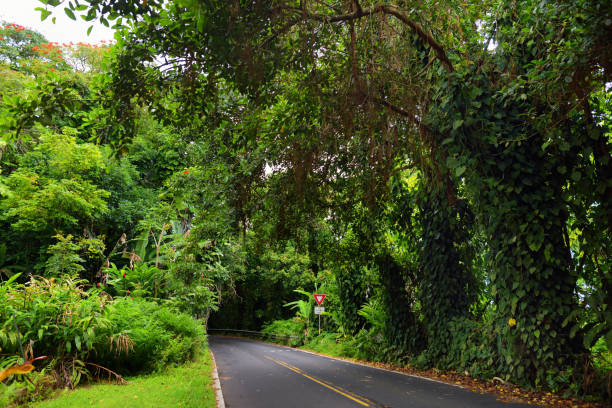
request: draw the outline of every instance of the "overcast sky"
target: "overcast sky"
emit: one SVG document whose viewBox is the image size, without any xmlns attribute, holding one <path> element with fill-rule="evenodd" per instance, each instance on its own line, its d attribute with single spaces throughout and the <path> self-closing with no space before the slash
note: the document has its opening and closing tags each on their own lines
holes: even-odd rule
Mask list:
<svg viewBox="0 0 612 408">
<path fill-rule="evenodd" d="M 96 21 L 92 22 L 85 22 L 78 15 L 76 22 L 67 17 L 62 6 L 59 6 L 53 10 L 53 14 L 44 21 L 40 21 L 40 12 L 35 10 L 36 7 L 46 7 L 37 0 L 0 0 L 0 20 L 3 20 L 21 25 L 39 32 L 45 36 L 49 41 L 61 43 L 68 42 L 73 42 L 98 43 L 102 40 L 108 41 L 113 40 L 113 35 L 114 31 L 104 26 L 100 23 Z M 87 29 L 92 23 L 94 27 L 90 35 L 87 37 Z M 52 24 L 52 17 L 56 17 L 56 23 Z"/>
</svg>

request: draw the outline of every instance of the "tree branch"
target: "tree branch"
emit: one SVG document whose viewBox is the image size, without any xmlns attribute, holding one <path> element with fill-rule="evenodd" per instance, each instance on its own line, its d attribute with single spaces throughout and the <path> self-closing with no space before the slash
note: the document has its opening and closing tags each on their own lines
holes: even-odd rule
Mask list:
<svg viewBox="0 0 612 408">
<path fill-rule="evenodd" d="M 294 19 L 288 22 L 277 31 L 273 33 L 270 37 L 266 38 L 258 47 L 260 48 L 266 45 L 271 41 L 278 37 L 278 36 L 287 32 L 288 31 L 295 25 L 299 22 L 299 19 Z"/>
<path fill-rule="evenodd" d="M 431 133 L 430 129 L 419 120 L 414 115 L 398 106 L 393 104 L 385 99 L 370 95 L 365 95 L 370 99 L 378 104 L 387 108 L 391 111 L 409 119 L 413 123 L 420 129 L 427 133 Z"/>
<path fill-rule="evenodd" d="M 392 15 L 411 29 L 419 38 L 433 49 L 437 57 L 449 73 L 454 71 L 453 66 L 441 44 L 436 41 L 431 34 L 427 33 L 423 28 L 421 24 L 410 19 L 407 14 L 396 6 L 392 5 L 380 4 L 363 9 L 356 0 L 354 3 L 357 8 L 354 12 L 339 14 L 333 16 L 311 13 L 304 9 L 292 7 L 286 7 L 286 9 L 299 12 L 302 16 L 302 18 L 312 20 L 331 23 L 338 22 L 353 21 L 368 16 L 381 13 Z"/>
<path fill-rule="evenodd" d="M 341 9 L 338 8 L 328 4 L 320 0 L 314 0 L 314 2 L 324 6 L 339 13 L 341 12 Z"/>
</svg>

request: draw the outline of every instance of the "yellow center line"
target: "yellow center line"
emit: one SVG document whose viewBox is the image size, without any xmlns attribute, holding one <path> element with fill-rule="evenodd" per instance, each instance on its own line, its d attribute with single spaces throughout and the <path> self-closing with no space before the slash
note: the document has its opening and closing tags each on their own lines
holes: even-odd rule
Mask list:
<svg viewBox="0 0 612 408">
<path fill-rule="evenodd" d="M 362 405 L 366 407 L 372 407 L 368 402 L 365 402 L 335 387 L 330 385 L 307 374 L 298 368 L 291 365 L 282 361 L 277 360 L 269 356 L 264 355 L 265 358 L 270 360 L 295 372 L 321 385 Z"/>
</svg>

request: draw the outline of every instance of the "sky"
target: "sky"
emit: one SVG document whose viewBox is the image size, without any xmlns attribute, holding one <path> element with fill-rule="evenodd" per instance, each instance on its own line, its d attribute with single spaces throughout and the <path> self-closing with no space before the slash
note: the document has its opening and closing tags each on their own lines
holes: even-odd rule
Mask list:
<svg viewBox="0 0 612 408">
<path fill-rule="evenodd" d="M 114 31 L 104 26 L 97 21 L 89 22 L 84 21 L 77 14 L 77 20 L 74 21 L 67 17 L 62 6 L 48 9 L 54 13 L 44 21 L 40 21 L 40 12 L 35 10 L 36 7 L 46 7 L 38 0 L 0 0 L 0 20 L 4 20 L 11 23 L 15 23 L 40 32 L 48 41 L 60 43 L 79 42 L 97 44 L 103 40 L 108 41 L 113 40 L 113 35 Z M 87 37 L 87 29 L 92 24 L 94 25 L 91 34 Z M 56 23 L 52 24 L 52 17 L 56 17 Z"/>
</svg>

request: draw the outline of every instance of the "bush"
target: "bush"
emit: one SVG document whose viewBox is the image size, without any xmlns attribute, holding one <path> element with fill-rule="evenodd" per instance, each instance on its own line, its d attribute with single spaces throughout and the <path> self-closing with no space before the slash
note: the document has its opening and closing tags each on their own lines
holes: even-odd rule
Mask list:
<svg viewBox="0 0 612 408">
<path fill-rule="evenodd" d="M 119 270 L 116 265 L 111 262 L 110 267 L 105 268 L 104 270 L 108 277 L 107 282 L 107 289 L 112 295 L 123 296 L 128 295 L 136 297 L 161 298 L 166 295 L 166 284 L 167 278 L 165 272 L 154 266 L 143 263 L 135 263 L 132 268 L 125 266 Z"/>
<path fill-rule="evenodd" d="M 292 319 L 282 320 L 276 320 L 269 324 L 265 325 L 262 331 L 266 335 L 280 339 L 289 337 L 288 344 L 294 346 L 304 345 L 304 327 L 305 327 L 303 322 L 295 318 Z"/>
<path fill-rule="evenodd" d="M 351 338 L 338 339 L 338 333 L 328 332 L 322 332 L 321 335 L 315 337 L 304 345 L 305 347 L 311 350 L 318 352 L 337 356 L 353 358 L 355 357 L 354 349 L 354 343 Z"/>
<path fill-rule="evenodd" d="M 204 327 L 197 321 L 190 316 L 173 309 L 141 299 L 120 298 L 113 303 L 113 311 L 109 318 L 115 330 L 116 335 L 113 340 L 115 350 L 106 350 L 97 358 L 109 368 L 132 374 L 137 372 L 158 370 L 165 365 L 179 363 L 193 358 L 200 348 L 205 335 Z"/>
<path fill-rule="evenodd" d="M 89 376 L 85 362 L 90 361 L 100 350 L 109 349 L 109 340 L 113 335 L 113 326 L 107 316 L 112 300 L 97 290 L 85 290 L 81 281 L 66 279 L 58 283 L 53 279 L 32 277 L 26 285 L 15 284 L 16 275 L 8 281 L 0 284 L 0 302 L 3 306 L 0 310 L 0 365 L 9 366 L 21 363 L 22 350 L 28 358 L 43 355 L 51 356 L 43 370 L 28 374 L 29 383 L 19 376 L 10 378 L 0 391 L 0 399 L 5 403 L 9 401 L 25 402 L 39 397 L 54 387 L 74 387 L 83 376 Z"/>
<path fill-rule="evenodd" d="M 112 302 L 108 296 L 95 289 L 85 290 L 81 281 L 69 279 L 58 282 L 53 279 L 32 277 L 26 286 L 9 281 L 0 285 L 0 304 L 4 305 L 0 311 L 0 346 L 5 354 L 20 354 L 21 347 L 30 348 L 37 355 L 49 355 L 60 359 L 68 357 L 86 361 L 92 353 L 108 347 L 109 343 L 108 339 L 113 335 L 113 328 L 108 316 L 108 308 Z M 15 327 L 20 330 L 17 334 Z"/>
<path fill-rule="evenodd" d="M 59 282 L 52 279 L 36 278 L 32 277 L 28 284 L 16 284 L 14 279 L 0 284 L 0 348 L 0 365 L 8 365 L 21 355 L 21 348 L 30 356 L 47 355 L 51 357 L 44 369 L 48 374 L 33 373 L 28 376 L 49 384 L 43 388 L 58 387 L 75 387 L 82 378 L 90 378 L 92 373 L 109 376 L 109 369 L 121 374 L 134 374 L 138 372 L 158 370 L 165 365 L 179 363 L 192 359 L 202 346 L 205 336 L 204 326 L 191 317 L 173 308 L 141 299 L 121 298 L 113 300 L 110 296 L 95 288 L 86 288 L 83 281 L 65 279 Z M 16 400 L 16 390 L 20 389 L 19 400 L 28 401 L 41 392 L 37 387 L 30 387 L 20 378 L 11 377 L 1 388 L 0 401 Z"/>
</svg>

